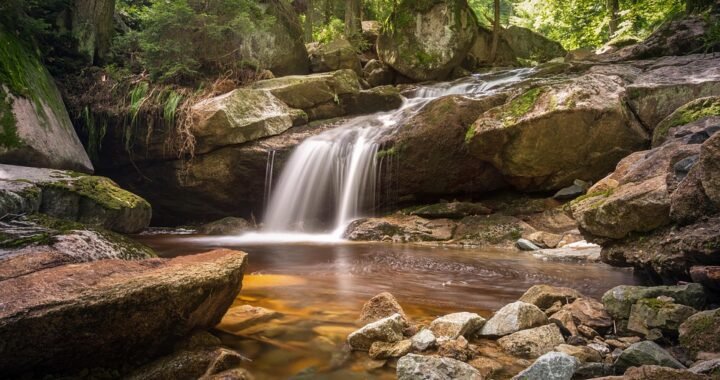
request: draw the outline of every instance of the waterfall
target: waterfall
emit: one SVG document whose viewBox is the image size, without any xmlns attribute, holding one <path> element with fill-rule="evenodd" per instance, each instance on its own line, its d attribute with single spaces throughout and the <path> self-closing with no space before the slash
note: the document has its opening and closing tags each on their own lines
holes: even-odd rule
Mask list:
<svg viewBox="0 0 720 380">
<path fill-rule="evenodd" d="M 518 81 L 527 76 L 531 69 L 521 69 L 492 74 L 478 75 L 452 82 L 441 83 L 419 87 L 405 99 L 401 107 L 397 110 L 356 117 L 348 120 L 341 126 L 309 138 L 296 148 L 283 168 L 277 181 L 273 184 L 274 152 L 269 152 L 266 173 L 266 191 L 267 207 L 264 220 L 264 233 L 277 242 L 280 235 L 314 234 L 339 240 L 349 222 L 375 209 L 379 182 L 378 174 L 382 169 L 378 156 L 381 138 L 394 131 L 431 101 L 447 95 L 482 96 Z M 398 169 L 392 166 L 400 161 L 390 159 L 386 164 L 388 173 Z M 253 234 L 251 240 L 262 234 Z"/>
</svg>

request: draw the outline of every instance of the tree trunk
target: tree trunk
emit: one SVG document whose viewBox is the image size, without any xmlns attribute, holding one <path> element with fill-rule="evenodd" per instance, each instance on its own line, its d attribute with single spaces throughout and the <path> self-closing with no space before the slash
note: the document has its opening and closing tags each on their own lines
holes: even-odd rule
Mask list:
<svg viewBox="0 0 720 380">
<path fill-rule="evenodd" d="M 614 36 L 618 29 L 619 23 L 619 0 L 607 0 L 607 10 L 610 18 L 609 25 L 609 35 L 611 39 Z"/>
<path fill-rule="evenodd" d="M 361 0 L 346 0 L 345 19 L 345 31 L 346 37 L 349 37 L 359 35 L 361 32 Z"/>
<path fill-rule="evenodd" d="M 495 62 L 497 58 L 497 52 L 500 34 L 500 0 L 494 0 L 494 14 L 493 31 L 493 35 L 490 56 L 490 62 Z"/>
<path fill-rule="evenodd" d="M 308 43 L 313 42 L 313 15 L 314 11 L 313 6 L 313 0 L 306 0 L 307 7 L 305 13 L 305 42 Z"/>
</svg>

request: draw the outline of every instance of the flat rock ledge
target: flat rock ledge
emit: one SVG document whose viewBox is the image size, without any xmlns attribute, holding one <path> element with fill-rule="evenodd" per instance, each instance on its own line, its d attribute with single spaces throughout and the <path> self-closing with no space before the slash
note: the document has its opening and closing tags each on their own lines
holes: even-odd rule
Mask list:
<svg viewBox="0 0 720 380">
<path fill-rule="evenodd" d="M 151 259 L 139 261 L 106 260 L 55 267 L 0 282 L 0 374 L 18 374 L 31 371 L 64 371 L 92 366 L 115 366 L 121 364 L 145 362 L 170 350 L 173 344 L 196 329 L 211 328 L 217 324 L 239 293 L 248 256 L 242 252 L 222 249 L 200 254 L 169 259 Z"/>
</svg>

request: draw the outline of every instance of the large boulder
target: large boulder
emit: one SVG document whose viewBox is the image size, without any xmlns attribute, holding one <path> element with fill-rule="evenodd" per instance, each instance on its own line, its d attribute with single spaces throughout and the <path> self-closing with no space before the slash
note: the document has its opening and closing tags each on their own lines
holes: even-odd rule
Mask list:
<svg viewBox="0 0 720 380">
<path fill-rule="evenodd" d="M 545 62 L 560 57 L 564 57 L 567 53 L 560 43 L 549 39 L 529 29 L 513 25 L 502 31 L 502 36 L 517 57 L 538 62 Z"/>
<path fill-rule="evenodd" d="M 378 53 L 382 61 L 386 63 L 405 76 L 418 81 L 437 80 L 446 78 L 452 70 L 460 65 L 471 47 L 476 37 L 478 28 L 475 16 L 465 0 L 433 0 L 424 2 L 402 1 L 391 16 L 393 28 L 386 28 L 378 38 Z"/>
<path fill-rule="evenodd" d="M 25 47 L 15 36 L 0 29 L 0 163 L 91 172 L 93 167 L 74 129 L 60 94 L 51 75 L 33 52 Z"/>
<path fill-rule="evenodd" d="M 178 339 L 199 328 L 210 328 L 218 323 L 239 292 L 246 263 L 246 253 L 226 250 L 217 251 L 167 260 L 155 259 L 136 261 L 104 260 L 81 264 L 56 267 L 5 280 L 0 287 L 0 299 L 4 300 L 5 307 L 0 310 L 0 339 L 4 342 L 0 349 L 0 371 L 8 375 L 31 371 L 63 371 L 85 368 L 89 362 L 99 366 L 119 366 L 131 362 L 144 361 L 167 350 Z"/>
<path fill-rule="evenodd" d="M 397 363 L 397 374 L 398 380 L 420 380 L 443 379 L 455 379 L 480 380 L 484 378 L 479 371 L 470 365 L 454 359 L 449 358 L 408 354 L 400 359 Z"/>
<path fill-rule="evenodd" d="M 10 194 L 28 199 L 28 201 L 10 207 L 7 211 L 39 212 L 55 217 L 87 224 L 100 226 L 113 231 L 124 233 L 138 233 L 149 225 L 152 212 L 150 204 L 142 198 L 121 188 L 110 179 L 103 177 L 91 176 L 73 172 L 6 165 L 0 165 L 0 194 Z M 18 192 L 18 186 L 23 188 Z M 0 199 L 5 197 L 0 195 Z"/>
<path fill-rule="evenodd" d="M 625 104 L 624 82 L 620 77 L 598 74 L 587 74 L 549 84 L 537 84 L 518 93 L 505 104 L 487 111 L 471 125 L 466 136 L 466 142 L 472 156 L 479 160 L 490 163 L 516 188 L 522 190 L 554 190 L 570 185 L 577 179 L 593 181 L 603 177 L 625 156 L 644 147 L 649 137 Z"/>
<path fill-rule="evenodd" d="M 652 62 L 636 79 L 627 89 L 628 103 L 645 127 L 652 130 L 666 117 L 681 106 L 693 100 L 703 97 L 720 95 L 720 59 L 711 55 L 693 55 L 684 57 L 665 57 Z"/>
</svg>

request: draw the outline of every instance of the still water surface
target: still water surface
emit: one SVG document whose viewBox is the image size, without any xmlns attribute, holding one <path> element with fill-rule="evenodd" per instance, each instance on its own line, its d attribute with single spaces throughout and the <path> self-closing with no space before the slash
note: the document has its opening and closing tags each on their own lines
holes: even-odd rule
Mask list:
<svg viewBox="0 0 720 380">
<path fill-rule="evenodd" d="M 177 235 L 173 236 L 141 236 L 140 240 L 156 249 L 161 256 L 168 257 L 202 252 L 215 248 L 241 249 L 249 254 L 249 265 L 241 293 L 232 307 L 248 304 L 265 307 L 282 313 L 281 318 L 239 331 L 233 329 L 232 308 L 219 327 L 223 341 L 251 359 L 246 366 L 259 379 L 377 379 L 394 378 L 394 371 L 388 367 L 374 369 L 379 363 L 368 360 L 366 353 L 343 354 L 342 346 L 345 337 L 357 327 L 354 323 L 364 302 L 371 297 L 383 291 L 391 292 L 414 321 L 429 322 L 437 316 L 458 311 L 472 311 L 487 317 L 495 310 L 515 300 L 534 284 L 548 284 L 574 288 L 589 296 L 598 298 L 607 290 L 619 284 L 637 284 L 641 282 L 629 269 L 613 268 L 605 264 L 547 261 L 527 253 L 500 251 L 376 243 L 252 245 L 230 239 Z"/>
</svg>

